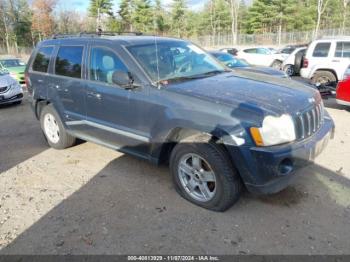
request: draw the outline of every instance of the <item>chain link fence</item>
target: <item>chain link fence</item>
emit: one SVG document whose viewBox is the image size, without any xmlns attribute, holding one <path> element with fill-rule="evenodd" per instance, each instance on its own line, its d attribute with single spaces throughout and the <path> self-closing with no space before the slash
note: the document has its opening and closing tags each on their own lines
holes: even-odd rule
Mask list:
<svg viewBox="0 0 350 262">
<path fill-rule="evenodd" d="M 237 37 L 237 42 L 234 46 L 243 46 L 264 45 L 268 45 L 275 46 L 291 44 L 306 44 L 310 42 L 314 39 L 314 31 L 307 31 L 303 32 L 282 32 L 280 41 L 278 33 L 252 34 L 239 34 Z M 188 38 L 192 41 L 202 46 L 207 47 L 216 47 L 233 46 L 232 34 L 227 34 L 219 35 L 221 34 L 214 36 L 210 35 Z M 320 30 L 317 35 L 317 38 L 327 37 L 350 36 L 350 28 L 346 28 L 343 30 L 340 28 L 334 29 Z"/>
</svg>

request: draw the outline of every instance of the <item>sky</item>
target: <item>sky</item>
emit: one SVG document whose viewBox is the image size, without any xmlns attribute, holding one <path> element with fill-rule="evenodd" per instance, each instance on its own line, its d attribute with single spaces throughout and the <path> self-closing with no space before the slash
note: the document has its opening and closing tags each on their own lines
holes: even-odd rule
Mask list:
<svg viewBox="0 0 350 262">
<path fill-rule="evenodd" d="M 90 0 L 59 0 L 57 5 L 58 9 L 75 10 L 81 12 L 87 12 Z M 206 1 L 200 0 L 187 0 L 187 4 L 189 8 L 193 10 L 197 10 L 202 9 Z M 172 0 L 163 0 L 161 1 L 163 5 L 166 8 L 171 6 Z M 119 0 L 114 0 L 116 12 L 118 9 Z"/>
</svg>

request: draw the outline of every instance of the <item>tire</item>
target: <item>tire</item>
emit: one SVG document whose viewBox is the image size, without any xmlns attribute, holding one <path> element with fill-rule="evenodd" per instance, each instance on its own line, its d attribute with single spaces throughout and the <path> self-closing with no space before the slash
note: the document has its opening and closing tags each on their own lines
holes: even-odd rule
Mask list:
<svg viewBox="0 0 350 262">
<path fill-rule="evenodd" d="M 289 77 L 294 76 L 295 72 L 294 70 L 294 66 L 289 64 L 290 65 L 286 65 L 283 69 L 283 70 Z"/>
<path fill-rule="evenodd" d="M 271 65 L 271 67 L 277 69 L 277 70 L 281 70 L 282 62 L 278 60 L 275 60 Z"/>
<path fill-rule="evenodd" d="M 302 66 L 305 53 L 305 50 L 302 50 L 295 54 L 294 66 L 294 70 L 295 74 L 299 74 L 300 72 L 300 70 Z"/>
<path fill-rule="evenodd" d="M 42 130 L 48 143 L 52 148 L 60 150 L 73 146 L 76 142 L 76 138 L 72 136 L 67 133 L 57 112 L 51 104 L 49 104 L 42 109 L 40 116 L 40 121 Z"/>
<path fill-rule="evenodd" d="M 187 200 L 197 205 L 210 210 L 217 211 L 225 211 L 238 201 L 242 187 L 242 183 L 238 173 L 228 158 L 227 153 L 218 145 L 206 136 L 197 136 L 192 139 L 183 141 L 176 145 L 171 154 L 170 159 L 170 168 L 175 186 L 178 193 Z M 201 166 L 200 171 L 195 174 L 189 175 L 188 168 L 191 164 L 191 171 L 196 166 L 195 162 Z M 206 180 L 211 182 L 204 182 L 199 176 L 202 174 L 213 174 L 212 176 L 206 175 Z M 198 156 L 199 162 L 194 161 Z M 202 194 L 205 190 L 208 194 Z M 186 181 L 188 182 L 186 187 Z M 184 168 L 184 163 L 186 167 Z"/>
<path fill-rule="evenodd" d="M 320 70 L 315 72 L 311 80 L 312 84 L 318 86 L 335 86 L 337 81 L 336 77 L 332 72 Z"/>
</svg>

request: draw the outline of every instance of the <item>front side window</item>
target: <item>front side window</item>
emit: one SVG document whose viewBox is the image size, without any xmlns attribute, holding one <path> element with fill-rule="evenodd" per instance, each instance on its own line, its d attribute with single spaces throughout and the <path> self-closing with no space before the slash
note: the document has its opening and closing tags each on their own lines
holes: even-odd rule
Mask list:
<svg viewBox="0 0 350 262">
<path fill-rule="evenodd" d="M 247 53 L 257 53 L 257 49 L 256 48 L 252 48 L 250 49 L 245 49 L 244 52 Z"/>
<path fill-rule="evenodd" d="M 76 78 L 81 78 L 81 68 L 83 51 L 83 47 L 81 46 L 61 46 L 59 49 L 56 60 L 55 67 L 55 74 L 58 75 Z"/>
<path fill-rule="evenodd" d="M 345 57 L 349 58 L 350 56 L 350 42 L 337 42 L 336 46 L 335 57 Z"/>
<path fill-rule="evenodd" d="M 313 57 L 328 57 L 329 50 L 331 45 L 331 43 L 318 43 L 318 45 L 317 43 L 313 52 Z"/>
<path fill-rule="evenodd" d="M 42 72 L 46 73 L 48 70 L 49 63 L 51 55 L 53 51 L 53 47 L 49 46 L 51 47 L 43 47 L 39 48 L 33 63 L 32 68 L 33 71 Z"/>
<path fill-rule="evenodd" d="M 103 82 L 105 83 L 112 84 L 113 73 L 116 71 L 121 71 L 128 72 L 127 68 L 114 52 L 108 49 L 104 48 L 97 47 L 91 49 L 90 62 L 90 80 Z"/>
<path fill-rule="evenodd" d="M 179 79 L 200 77 L 204 75 L 224 72 L 225 68 L 214 58 L 198 47 L 188 42 L 180 41 L 168 41 L 155 44 L 151 44 L 132 46 L 128 47 L 129 51 L 142 67 L 154 82 L 165 80 L 175 80 Z"/>
</svg>

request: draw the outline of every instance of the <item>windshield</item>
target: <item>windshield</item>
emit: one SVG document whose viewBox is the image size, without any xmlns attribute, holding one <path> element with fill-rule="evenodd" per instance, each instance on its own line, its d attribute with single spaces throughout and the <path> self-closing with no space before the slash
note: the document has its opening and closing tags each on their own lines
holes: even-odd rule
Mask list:
<svg viewBox="0 0 350 262">
<path fill-rule="evenodd" d="M 190 43 L 179 41 L 171 41 L 158 43 L 157 45 L 153 44 L 141 45 L 128 47 L 129 51 L 140 64 L 153 81 L 154 82 L 158 82 L 164 80 L 168 80 L 184 78 L 190 79 L 213 72 L 217 73 L 224 72 L 225 68 L 213 58 L 200 48 Z"/>
<path fill-rule="evenodd" d="M 22 66 L 25 64 L 18 59 L 7 59 L 5 60 L 0 60 L 0 62 L 3 66 L 7 68 L 12 67 Z"/>
<path fill-rule="evenodd" d="M 213 54 L 218 60 L 222 62 L 227 66 L 230 68 L 245 67 L 249 67 L 250 65 L 245 61 L 241 59 L 237 59 L 237 58 L 229 54 Z"/>
</svg>

